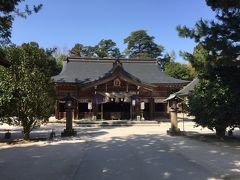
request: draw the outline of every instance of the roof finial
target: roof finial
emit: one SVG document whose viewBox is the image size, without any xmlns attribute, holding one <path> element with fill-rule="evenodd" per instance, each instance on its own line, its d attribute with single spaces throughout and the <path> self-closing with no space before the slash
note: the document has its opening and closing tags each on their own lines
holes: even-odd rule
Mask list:
<svg viewBox="0 0 240 180">
<path fill-rule="evenodd" d="M 117 66 L 121 66 L 122 68 L 122 63 L 118 57 L 114 62 L 113 65 L 113 67 Z"/>
</svg>

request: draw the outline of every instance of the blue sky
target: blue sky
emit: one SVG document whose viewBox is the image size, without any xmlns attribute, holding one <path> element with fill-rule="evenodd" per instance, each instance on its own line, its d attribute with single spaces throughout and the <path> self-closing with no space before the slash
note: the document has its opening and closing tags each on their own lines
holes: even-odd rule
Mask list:
<svg viewBox="0 0 240 180">
<path fill-rule="evenodd" d="M 193 27 L 196 21 L 201 18 L 206 19 L 214 19 L 214 14 L 206 4 L 204 0 L 26 0 L 25 3 L 32 4 L 43 3 L 43 8 L 39 13 L 29 16 L 26 20 L 21 18 L 16 18 L 13 25 L 12 38 L 12 43 L 21 44 L 25 42 L 36 41 L 42 47 L 49 48 L 55 46 L 65 49 L 70 49 L 76 43 L 80 43 L 86 45 L 96 45 L 102 39 L 111 39 L 116 42 L 122 52 L 127 46 L 123 43 L 123 39 L 125 38 L 133 31 L 141 29 L 147 30 L 148 34 L 155 37 L 155 42 L 164 46 L 167 53 L 173 50 L 178 54 L 179 51 L 185 51 L 192 52 L 195 45 L 194 41 L 189 39 L 179 38 L 176 29 L 176 25 L 186 25 L 189 27 Z M 181 58 L 177 57 L 177 61 L 184 62 Z"/>
</svg>

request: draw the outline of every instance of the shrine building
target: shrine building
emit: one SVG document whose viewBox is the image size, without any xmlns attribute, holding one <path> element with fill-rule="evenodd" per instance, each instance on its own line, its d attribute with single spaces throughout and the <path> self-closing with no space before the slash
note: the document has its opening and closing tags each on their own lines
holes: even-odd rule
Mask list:
<svg viewBox="0 0 240 180">
<path fill-rule="evenodd" d="M 76 100 L 73 103 L 73 115 L 74 119 L 91 119 L 95 120 L 99 119 L 110 120 L 149 120 L 160 119 L 168 115 L 168 104 L 164 101 L 171 93 L 180 89 L 188 83 L 188 81 L 173 78 L 165 74 L 162 71 L 160 66 L 155 59 L 108 59 L 86 58 L 69 58 L 64 63 L 63 68 L 60 74 L 51 78 L 54 80 L 57 97 L 55 109 L 55 115 L 57 119 L 62 119 L 65 115 L 65 108 L 62 98 L 69 94 Z"/>
</svg>

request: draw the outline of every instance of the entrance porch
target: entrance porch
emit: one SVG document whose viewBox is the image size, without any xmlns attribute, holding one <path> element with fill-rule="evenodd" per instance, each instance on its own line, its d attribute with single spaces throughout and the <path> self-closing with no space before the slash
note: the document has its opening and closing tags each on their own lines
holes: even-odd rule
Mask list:
<svg viewBox="0 0 240 180">
<path fill-rule="evenodd" d="M 129 102 L 125 102 L 120 100 L 119 102 L 116 102 L 113 98 L 112 101 L 104 103 L 98 105 L 98 110 L 99 108 L 100 112 L 98 112 L 98 114 L 97 119 L 101 119 L 101 113 L 103 117 L 103 119 L 108 120 L 125 120 L 123 119 L 129 120 L 130 118 L 130 107 L 131 107 Z"/>
<path fill-rule="evenodd" d="M 168 103 L 155 102 L 157 101 L 153 98 L 139 98 L 128 100 L 121 98 L 117 100 L 117 98 L 109 98 L 101 97 L 101 101 L 97 101 L 93 99 L 81 99 L 74 103 L 75 107 L 73 111 L 73 118 L 76 120 L 86 119 L 93 120 L 156 120 L 168 118 L 168 114 L 166 113 L 168 108 Z M 58 118 L 56 119 L 61 119 L 66 117 L 65 111 L 61 102 L 57 102 L 58 114 L 54 115 Z"/>
</svg>

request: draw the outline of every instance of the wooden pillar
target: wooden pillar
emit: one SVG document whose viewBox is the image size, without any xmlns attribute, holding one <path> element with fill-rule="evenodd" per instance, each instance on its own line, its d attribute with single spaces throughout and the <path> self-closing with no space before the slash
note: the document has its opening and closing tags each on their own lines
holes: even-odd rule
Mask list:
<svg viewBox="0 0 240 180">
<path fill-rule="evenodd" d="M 99 105 L 97 104 L 95 104 L 96 112 L 95 117 L 96 115 L 96 120 L 99 113 Z"/>
<path fill-rule="evenodd" d="M 75 117 L 75 109 L 73 109 L 72 114 L 72 118 L 74 121 Z"/>
<path fill-rule="evenodd" d="M 78 102 L 75 103 L 74 115 L 74 119 L 78 119 L 78 112 L 79 114 L 78 106 Z"/>
<path fill-rule="evenodd" d="M 103 103 L 101 103 L 101 120 L 103 120 Z"/>
<path fill-rule="evenodd" d="M 130 120 L 133 120 L 133 106 L 131 101 L 130 104 Z"/>
<path fill-rule="evenodd" d="M 66 111 L 64 111 L 63 114 L 63 119 L 67 120 L 66 119 Z"/>
<path fill-rule="evenodd" d="M 137 103 L 133 106 L 132 107 L 132 116 L 133 120 L 136 119 L 137 113 L 136 109 Z"/>
<path fill-rule="evenodd" d="M 140 116 L 141 119 L 141 110 L 140 109 L 141 101 L 140 100 L 136 102 L 135 109 L 135 116 L 137 119 L 137 116 Z"/>
<path fill-rule="evenodd" d="M 59 103 L 57 99 L 55 102 L 55 118 L 58 119 L 59 119 Z"/>
<path fill-rule="evenodd" d="M 154 115 L 155 111 L 155 107 L 154 98 L 149 98 L 149 104 L 150 108 L 149 106 L 150 116 L 150 120 L 153 120 L 155 118 Z"/>
<path fill-rule="evenodd" d="M 98 104 L 94 103 L 92 103 L 93 109 L 92 108 L 93 114 L 93 115 L 97 117 L 98 111 Z"/>
</svg>

